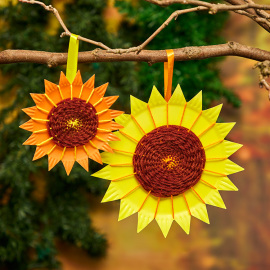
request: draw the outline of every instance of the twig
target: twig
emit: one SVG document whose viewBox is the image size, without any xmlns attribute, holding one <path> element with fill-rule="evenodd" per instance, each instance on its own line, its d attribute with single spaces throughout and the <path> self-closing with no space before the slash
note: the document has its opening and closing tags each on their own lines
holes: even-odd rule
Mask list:
<svg viewBox="0 0 270 270">
<path fill-rule="evenodd" d="M 270 101 L 270 87 L 269 83 L 265 80 L 270 76 L 270 61 L 268 60 L 267 60 L 262 62 L 254 64 L 254 69 L 258 68 L 260 73 L 259 78 L 259 85 L 262 89 L 264 86 L 267 91 L 268 91 L 268 96 Z"/>
<path fill-rule="evenodd" d="M 57 9 L 55 8 L 51 5 L 46 6 L 43 2 L 31 0 L 19 0 L 20 2 L 30 4 L 36 4 L 41 6 L 46 10 L 53 13 L 57 19 L 64 30 L 64 31 L 60 36 L 60 37 L 69 36 L 72 34 L 66 26 L 61 17 Z M 107 50 L 111 49 L 109 47 L 100 42 L 95 41 L 87 38 L 81 37 L 83 36 L 78 35 L 78 39 L 85 42 L 89 43 Z"/>
<path fill-rule="evenodd" d="M 174 49 L 175 61 L 183 61 L 198 60 L 215 57 L 226 56 L 237 56 L 255 60 L 258 61 L 270 60 L 270 52 L 256 48 L 247 46 L 234 42 L 227 42 L 229 43 L 216 45 L 195 47 L 187 47 L 176 49 Z M 150 65 L 159 62 L 163 62 L 167 61 L 167 55 L 165 50 L 143 50 L 138 54 L 134 52 L 119 54 L 112 54 L 105 50 L 97 49 L 93 51 L 81 52 L 80 51 L 78 59 L 79 63 L 106 62 L 134 61 L 139 62 L 146 62 Z M 43 64 L 53 67 L 67 64 L 67 53 L 54 53 L 38 51 L 24 50 L 6 50 L 1 52 L 0 53 L 0 64 L 19 63 L 23 62 Z"/>
</svg>

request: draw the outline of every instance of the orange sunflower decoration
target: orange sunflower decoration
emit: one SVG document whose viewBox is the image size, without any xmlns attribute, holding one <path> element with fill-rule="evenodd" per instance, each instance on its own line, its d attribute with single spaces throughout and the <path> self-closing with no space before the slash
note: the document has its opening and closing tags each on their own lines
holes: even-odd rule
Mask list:
<svg viewBox="0 0 270 270">
<path fill-rule="evenodd" d="M 102 164 L 99 149 L 110 152 L 113 152 L 107 141 L 111 141 L 120 140 L 111 132 L 123 127 L 112 120 L 123 113 L 122 111 L 110 110 L 111 105 L 117 100 L 118 96 L 103 97 L 109 83 L 102 85 L 94 89 L 94 82 L 95 76 L 92 76 L 84 85 L 79 70 L 71 84 L 62 71 L 59 85 L 53 83 L 45 80 L 45 94 L 31 94 L 36 105 L 22 110 L 32 118 L 19 127 L 32 132 L 32 134 L 24 143 L 24 145 L 37 145 L 33 160 L 36 160 L 48 154 L 48 166 L 50 171 L 59 161 L 62 161 L 68 176 L 76 160 L 88 172 L 88 157 Z"/>
</svg>

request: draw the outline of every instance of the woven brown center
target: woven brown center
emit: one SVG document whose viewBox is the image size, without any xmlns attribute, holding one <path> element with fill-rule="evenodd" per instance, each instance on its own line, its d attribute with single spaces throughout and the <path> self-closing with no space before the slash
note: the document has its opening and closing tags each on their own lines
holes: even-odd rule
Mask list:
<svg viewBox="0 0 270 270">
<path fill-rule="evenodd" d="M 143 188 L 147 191 L 151 191 L 151 194 L 158 197 L 168 197 L 178 195 L 189 189 L 199 181 L 205 164 L 205 153 L 199 138 L 191 131 L 184 127 L 173 125 L 158 127 L 142 137 L 137 146 L 133 158 L 133 163 L 135 176 Z"/>
<path fill-rule="evenodd" d="M 96 111 L 93 105 L 85 101 L 78 98 L 68 99 L 63 100 L 57 104 L 57 107 L 54 107 L 50 112 L 48 116 L 49 121 L 47 125 L 48 131 L 54 142 L 58 145 L 62 147 L 73 148 L 71 147 L 80 146 L 86 144 L 90 140 L 95 137 L 97 132 L 98 122 L 98 116 L 96 115 Z"/>
</svg>

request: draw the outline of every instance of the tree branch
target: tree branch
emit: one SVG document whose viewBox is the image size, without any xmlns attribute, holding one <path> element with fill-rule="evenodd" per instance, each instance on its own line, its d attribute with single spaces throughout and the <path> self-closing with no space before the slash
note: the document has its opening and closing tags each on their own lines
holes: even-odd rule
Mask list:
<svg viewBox="0 0 270 270">
<path fill-rule="evenodd" d="M 187 47 L 176 49 L 174 49 L 175 61 L 184 61 L 197 60 L 215 57 L 226 56 L 238 56 L 259 61 L 270 60 L 270 52 L 256 48 L 247 46 L 234 42 L 229 42 L 225 44 L 207 46 L 195 47 Z M 81 52 L 80 51 L 78 59 L 79 63 L 106 62 L 134 61 L 139 62 L 146 62 L 150 65 L 159 62 L 163 62 L 167 61 L 167 55 L 165 50 L 142 50 L 139 55 L 135 52 L 119 54 L 112 54 L 107 52 L 106 50 L 97 49 L 93 51 Z M 19 63 L 25 62 L 32 63 L 45 64 L 51 67 L 67 64 L 67 53 L 57 53 L 40 51 L 20 50 L 6 50 L 1 52 L 0 53 L 0 64 Z"/>
</svg>

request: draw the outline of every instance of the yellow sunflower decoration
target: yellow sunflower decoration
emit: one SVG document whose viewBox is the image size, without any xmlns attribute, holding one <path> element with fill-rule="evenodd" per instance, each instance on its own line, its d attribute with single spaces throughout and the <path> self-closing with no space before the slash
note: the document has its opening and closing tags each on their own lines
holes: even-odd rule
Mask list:
<svg viewBox="0 0 270 270">
<path fill-rule="evenodd" d="M 235 123 L 216 123 L 222 105 L 202 111 L 202 92 L 199 93 L 187 103 L 179 84 L 171 97 L 170 91 L 165 93 L 165 100 L 154 86 L 148 104 L 131 96 L 131 115 L 123 114 L 115 119 L 118 124 L 125 127 L 114 134 L 122 140 L 109 143 L 114 153 L 101 153 L 103 162 L 110 164 L 92 176 L 106 179 L 111 181 L 108 189 L 102 201 L 106 202 L 121 199 L 119 218 L 121 220 L 133 214 L 138 212 L 138 233 L 155 219 L 166 237 L 174 220 L 182 227 L 185 232 L 189 234 L 191 215 L 209 224 L 206 204 L 226 208 L 218 190 L 238 190 L 228 178 L 228 175 L 241 171 L 241 167 L 229 160 L 228 157 L 239 149 L 242 145 L 228 141 L 224 139 Z M 171 81 L 170 75 L 165 81 L 166 90 Z"/>
<path fill-rule="evenodd" d="M 67 78 L 62 71 L 58 85 L 45 80 L 45 94 L 31 94 L 36 105 L 22 110 L 32 118 L 20 127 L 33 133 L 24 143 L 24 145 L 36 145 L 36 151 L 33 160 L 39 159 L 47 154 L 48 156 L 49 171 L 61 160 L 68 175 L 69 174 L 76 160 L 84 169 L 88 171 L 88 157 L 102 164 L 99 149 L 106 151 L 113 151 L 107 141 L 120 140 L 111 131 L 121 128 L 122 126 L 111 120 L 124 112 L 109 109 L 119 96 L 104 97 L 108 83 L 95 88 L 94 83 L 95 76 L 92 76 L 84 85 L 79 70 L 76 74 L 77 67 L 78 51 L 76 45 L 69 53 L 69 58 L 74 60 L 69 63 L 68 61 Z M 78 41 L 74 34 L 71 40 L 71 44 Z M 71 52 L 75 52 L 72 58 Z"/>
</svg>

